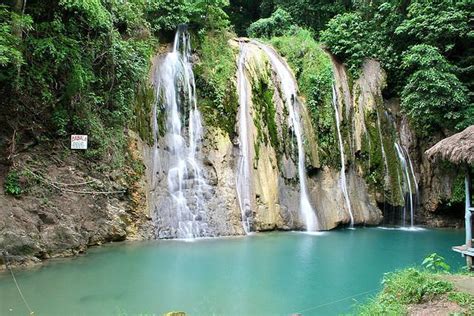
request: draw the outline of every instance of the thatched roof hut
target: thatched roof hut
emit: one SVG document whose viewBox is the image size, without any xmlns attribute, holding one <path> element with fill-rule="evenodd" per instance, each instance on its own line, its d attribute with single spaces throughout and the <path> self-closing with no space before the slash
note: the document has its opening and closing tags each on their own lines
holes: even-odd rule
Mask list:
<svg viewBox="0 0 474 316">
<path fill-rule="evenodd" d="M 433 161 L 438 160 L 447 160 L 454 164 L 459 165 L 463 164 L 474 165 L 474 125 L 473 125 L 460 132 L 442 140 L 435 144 L 435 145 L 425 152 L 429 159 Z"/>
<path fill-rule="evenodd" d="M 472 166 L 474 165 L 474 124 L 463 131 L 442 140 L 425 152 L 430 160 L 446 160 L 457 165 Z M 471 220 L 474 207 L 471 203 L 471 196 L 472 189 L 471 176 L 471 172 L 470 168 L 466 168 L 465 187 L 465 215 L 466 241 L 464 245 L 451 248 L 456 252 L 460 252 L 466 259 L 468 269 L 473 269 L 473 264 L 474 252 L 472 236 L 473 225 Z"/>
</svg>

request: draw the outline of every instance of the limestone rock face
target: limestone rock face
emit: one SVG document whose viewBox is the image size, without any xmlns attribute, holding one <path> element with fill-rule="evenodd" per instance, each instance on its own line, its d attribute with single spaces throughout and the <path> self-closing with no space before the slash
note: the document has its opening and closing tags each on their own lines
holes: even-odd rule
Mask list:
<svg viewBox="0 0 474 316">
<path fill-rule="evenodd" d="M 209 183 L 213 186 L 212 194 L 209 198 L 209 202 L 207 209 L 209 216 L 209 225 L 215 228 L 215 236 L 241 235 L 246 234 L 241 223 L 241 214 L 237 200 L 235 188 L 236 187 L 235 168 L 237 152 L 235 146 L 224 132 L 218 129 L 208 128 L 204 145 L 204 156 L 207 157 L 204 167 L 208 175 L 211 169 L 215 176 L 214 181 Z"/>
<path fill-rule="evenodd" d="M 26 264 L 48 258 L 70 256 L 86 251 L 88 247 L 114 241 L 145 239 L 152 239 L 152 224 L 147 212 L 144 187 L 145 179 L 127 164 L 120 170 L 111 170 L 99 172 L 89 165 L 85 159 L 73 151 L 64 157 L 64 148 L 59 151 L 39 145 L 30 151 L 21 153 L 18 170 L 29 171 L 23 180 L 24 192 L 18 199 L 5 194 L 3 183 L 7 169 L 0 166 L 0 248 L 8 253 L 11 262 Z M 139 163 L 141 159 L 136 136 L 130 133 L 128 137 L 130 147 L 128 154 Z M 82 194 L 77 192 L 122 191 L 127 193 L 107 194 Z M 55 183 L 55 188 L 50 183 Z"/>
<path fill-rule="evenodd" d="M 325 167 L 311 180 L 312 186 L 311 194 L 319 219 L 321 228 L 326 230 L 335 228 L 340 225 L 348 225 L 350 221 L 349 211 L 344 201 L 344 197 L 339 184 L 341 172 Z M 377 208 L 375 199 L 367 193 L 367 187 L 363 179 L 352 171 L 347 174 L 348 189 L 351 205 L 354 216 L 355 223 L 359 224 L 376 225 L 380 223 L 382 219 L 382 212 Z"/>
<path fill-rule="evenodd" d="M 354 136 L 353 134 L 354 146 L 354 152 L 358 152 L 362 150 L 362 144 L 363 138 L 367 132 L 366 117 L 368 112 L 376 110 L 378 104 L 382 99 L 382 90 L 385 86 L 385 73 L 381 68 L 379 63 L 373 60 L 368 60 L 364 62 L 360 76 L 356 81 L 354 85 L 353 92 L 354 108 L 353 125 Z"/>
<path fill-rule="evenodd" d="M 249 144 L 251 164 L 251 178 L 248 185 L 251 192 L 251 209 L 245 215 L 249 220 L 251 231 L 286 230 L 305 230 L 305 224 L 300 209 L 300 185 L 297 168 L 298 155 L 296 142 L 281 88 L 281 82 L 266 55 L 258 45 L 247 41 L 244 70 L 248 83 L 248 109 L 251 119 L 248 124 Z M 237 126 L 242 123 L 237 121 L 236 134 L 232 140 L 225 132 L 214 126 L 205 126 L 203 145 L 203 173 L 210 188 L 206 196 L 206 219 L 208 236 L 238 235 L 243 234 L 242 215 L 237 198 L 236 185 L 237 173 L 240 154 L 240 146 Z M 305 155 L 306 175 L 309 194 L 312 206 L 319 221 L 319 229 L 325 230 L 348 224 L 350 220 L 349 212 L 340 186 L 340 170 L 320 165 L 316 132 L 306 106 L 302 102 L 299 106 L 303 131 Z M 351 133 L 351 138 L 343 140 L 351 148 L 353 143 L 359 143 L 361 148 L 366 133 L 364 121 L 367 112 L 374 108 L 380 95 L 384 80 L 383 73 L 375 62 L 370 62 L 365 65 L 363 74 L 356 85 L 360 94 L 350 91 L 344 68 L 339 68 L 337 74 L 343 96 L 339 105 L 344 121 L 352 122 L 351 115 L 358 111 L 362 112 L 353 119 L 356 132 Z M 378 224 L 382 218 L 380 210 L 376 207 L 375 195 L 371 193 L 356 165 L 349 162 L 346 170 L 350 203 L 354 214 L 355 224 Z M 150 184 L 153 177 L 158 179 L 150 190 L 149 199 L 159 199 L 164 201 L 168 198 L 166 176 L 149 173 Z M 175 210 L 166 207 L 154 221 L 160 238 L 173 236 L 173 232 L 167 231 L 169 226 L 167 221 Z M 147 171 L 166 169 L 168 159 L 165 148 L 161 144 L 157 150 L 162 166 L 148 166 Z M 153 155 L 153 149 L 149 148 L 145 156 Z M 230 42 L 236 48 L 240 45 L 236 42 Z M 352 156 L 351 149 L 347 156 Z"/>
</svg>

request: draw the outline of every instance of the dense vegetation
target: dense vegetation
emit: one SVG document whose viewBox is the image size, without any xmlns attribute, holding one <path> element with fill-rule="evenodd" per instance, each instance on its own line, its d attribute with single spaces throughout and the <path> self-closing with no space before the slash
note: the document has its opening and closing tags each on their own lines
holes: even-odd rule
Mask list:
<svg viewBox="0 0 474 316">
<path fill-rule="evenodd" d="M 233 0 L 229 3 L 225 0 L 157 0 L 103 1 L 56 0 L 38 1 L 11 0 L 0 6 L 0 105 L 2 144 L 9 147 L 9 157 L 18 143 L 37 142 L 42 138 L 60 138 L 72 133 L 86 133 L 91 135 L 91 150 L 87 153 L 91 158 L 112 157 L 112 152 L 123 145 L 123 128 L 137 126 L 135 106 L 138 91 L 145 91 L 150 58 L 160 42 L 169 42 L 176 25 L 187 22 L 194 32 L 202 59 L 197 71 L 204 106 L 216 117 L 227 117 L 219 125 L 231 133 L 236 107 L 235 95 L 229 92 L 229 79 L 235 70 L 231 49 L 226 45 L 234 30 L 240 35 L 281 39 L 272 41 L 294 66 L 302 82 L 301 89 L 308 99 L 314 118 L 323 110 L 310 105 L 322 101 L 320 91 L 326 74 L 311 73 L 312 65 L 298 65 L 298 52 L 291 53 L 293 41 L 319 41 L 347 65 L 353 75 L 357 75 L 364 58 L 377 58 L 388 73 L 387 97 L 401 97 L 401 106 L 421 135 L 425 136 L 436 130 L 453 131 L 474 123 L 472 26 L 474 7 L 471 1 L 435 0 L 346 1 Z M 320 121 L 321 128 L 328 124 Z"/>
<path fill-rule="evenodd" d="M 150 98 L 143 97 L 152 54 L 160 41 L 168 42 L 177 25 L 185 22 L 202 37 L 207 32 L 228 27 L 227 14 L 221 9 L 227 4 L 225 0 L 178 1 L 160 0 L 153 1 L 141 0 L 122 1 L 118 0 L 102 1 L 60 0 L 32 1 L 16 0 L 0 5 L 0 122 L 0 148 L 8 147 L 6 157 L 13 157 L 20 144 L 50 139 L 67 139 L 67 135 L 73 133 L 90 134 L 90 149 L 85 153 L 89 158 L 115 160 L 124 145 L 124 128 L 138 126 L 141 130 L 143 124 L 136 124 L 135 115 L 141 114 L 133 109 L 137 99 L 150 102 Z M 143 92 L 142 97 L 136 98 L 139 91 Z"/>
<path fill-rule="evenodd" d="M 402 109 L 409 117 L 421 136 L 425 136 L 436 130 L 452 131 L 461 129 L 473 123 L 473 51 L 472 42 L 474 34 L 472 30 L 474 6 L 471 1 L 452 1 L 446 0 L 426 1 L 422 0 L 360 1 L 312 1 L 262 0 L 250 8 L 244 5 L 239 6 L 241 11 L 258 11 L 261 18 L 253 23 L 236 18 L 237 27 L 248 24 L 247 32 L 249 36 L 269 38 L 287 33 L 295 25 L 312 30 L 315 39 L 319 41 L 348 66 L 353 76 L 357 76 L 365 57 L 378 59 L 388 74 L 388 86 L 385 92 L 387 97 L 400 97 Z M 237 1 L 231 7 L 231 12 L 237 11 L 234 6 L 241 2 Z"/>
<path fill-rule="evenodd" d="M 321 40 L 328 45 L 329 49 L 348 64 L 353 72 L 357 71 L 364 58 L 369 57 L 378 59 L 388 74 L 389 82 L 388 95 L 401 97 L 402 108 L 423 136 L 439 128 L 460 129 L 472 124 L 472 98 L 468 100 L 468 90 L 472 90 L 472 48 L 470 44 L 473 35 L 468 17 L 473 15 L 473 3 L 466 1 L 417 1 L 410 1 L 406 8 L 392 2 L 377 3 L 364 6 L 358 10 L 338 15 L 328 23 L 327 29 L 321 34 Z"/>
</svg>

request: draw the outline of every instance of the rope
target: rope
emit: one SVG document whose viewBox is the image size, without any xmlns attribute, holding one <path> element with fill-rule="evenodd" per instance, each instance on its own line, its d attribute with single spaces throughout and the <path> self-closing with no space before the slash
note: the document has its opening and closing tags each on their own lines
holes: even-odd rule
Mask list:
<svg viewBox="0 0 474 316">
<path fill-rule="evenodd" d="M 330 305 L 336 303 L 359 296 L 373 292 L 377 291 L 377 289 L 373 289 L 368 291 L 367 291 L 353 295 L 343 298 L 338 300 L 325 303 L 312 307 L 301 310 L 294 313 L 292 313 L 297 315 L 311 310 L 317 309 L 324 306 Z"/>
<path fill-rule="evenodd" d="M 10 266 L 6 255 L 3 251 L 2 253 L 5 263 L 6 268 L 8 269 L 10 273 L 18 291 L 20 296 L 24 303 L 30 313 L 30 315 L 34 315 L 34 313 L 27 302 L 21 290 L 13 272 L 13 271 Z"/>
</svg>

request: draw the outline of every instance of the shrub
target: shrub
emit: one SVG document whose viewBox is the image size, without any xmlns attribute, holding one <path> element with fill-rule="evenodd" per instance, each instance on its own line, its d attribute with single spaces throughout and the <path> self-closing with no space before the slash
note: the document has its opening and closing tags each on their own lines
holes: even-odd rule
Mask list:
<svg viewBox="0 0 474 316">
<path fill-rule="evenodd" d="M 408 7 L 408 12 L 407 17 L 394 32 L 410 43 L 424 43 L 438 47 L 443 51 L 448 51 L 454 48 L 458 38 L 465 38 L 470 33 L 469 18 L 470 15 L 468 1 L 464 3 L 462 1 L 440 0 L 428 1 L 420 0 L 413 0 Z"/>
<path fill-rule="evenodd" d="M 7 175 L 5 179 L 4 188 L 6 193 L 11 195 L 17 197 L 21 195 L 23 191 L 20 185 L 19 180 L 19 176 L 18 172 L 14 171 L 10 171 Z"/>
<path fill-rule="evenodd" d="M 413 268 L 409 268 L 399 272 L 386 274 L 382 282 L 385 287 L 383 292 L 384 300 L 394 300 L 394 299 L 403 304 L 407 304 L 418 303 L 425 299 L 433 298 L 435 295 L 447 293 L 453 289 L 453 285 L 447 282 L 439 280 L 435 275 Z"/>
<path fill-rule="evenodd" d="M 292 23 L 292 19 L 288 12 L 280 8 L 279 8 L 268 18 L 260 19 L 250 25 L 247 32 L 250 37 L 261 38 L 269 38 L 273 36 L 280 36 L 290 29 Z"/>
<path fill-rule="evenodd" d="M 426 257 L 422 263 L 422 264 L 425 268 L 434 272 L 441 271 L 448 271 L 450 270 L 450 266 L 446 263 L 444 257 L 441 256 L 436 253 L 434 253 Z"/>
<path fill-rule="evenodd" d="M 367 36 L 372 33 L 371 27 L 369 22 L 365 21 L 359 13 L 355 12 L 352 12 L 338 15 L 329 21 L 326 28 L 321 34 L 321 41 L 328 46 L 329 50 L 338 57 L 347 63 L 351 71 L 357 72 L 362 64 L 364 58 L 371 57 L 370 45 L 368 43 Z M 373 46 L 375 43 L 371 43 Z"/>
<path fill-rule="evenodd" d="M 407 79 L 407 83 L 403 88 L 401 94 L 401 105 L 402 109 L 410 118 L 412 122 L 417 127 L 420 135 L 425 135 L 436 129 L 443 128 L 453 129 L 464 120 L 463 114 L 468 105 L 468 99 L 464 87 L 457 77 L 451 71 L 451 67 L 447 60 L 440 54 L 437 48 L 427 45 L 415 45 L 403 54 L 403 66 L 410 74 Z"/>
</svg>

